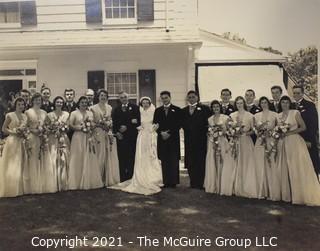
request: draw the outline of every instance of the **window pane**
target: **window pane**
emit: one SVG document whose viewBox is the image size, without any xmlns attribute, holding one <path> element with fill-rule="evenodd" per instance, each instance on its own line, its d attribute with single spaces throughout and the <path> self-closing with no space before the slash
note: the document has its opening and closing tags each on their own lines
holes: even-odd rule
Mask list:
<svg viewBox="0 0 320 251">
<path fill-rule="evenodd" d="M 132 94 L 130 92 L 129 84 L 124 84 L 122 85 L 123 91 L 124 91 L 128 93 L 128 94 Z"/>
<path fill-rule="evenodd" d="M 121 73 L 116 73 L 115 76 L 115 83 L 118 84 L 122 82 L 121 79 Z"/>
<path fill-rule="evenodd" d="M 134 18 L 135 17 L 135 13 L 134 8 L 129 8 L 128 11 L 128 18 Z"/>
<path fill-rule="evenodd" d="M 132 94 L 136 94 L 137 92 L 136 88 L 137 88 L 136 84 L 130 84 L 130 92 L 128 93 Z"/>
<path fill-rule="evenodd" d="M 128 4 L 129 8 L 130 6 L 134 7 L 134 0 L 128 0 Z"/>
<path fill-rule="evenodd" d="M 121 8 L 121 18 L 127 18 L 127 8 Z"/>
<path fill-rule="evenodd" d="M 136 83 L 136 74 L 135 73 L 131 73 L 130 76 L 130 83 Z"/>
<path fill-rule="evenodd" d="M 113 84 L 115 82 L 115 78 L 113 73 L 108 73 L 107 76 L 107 83 L 110 84 L 108 83 Z"/>
<path fill-rule="evenodd" d="M 121 90 L 121 85 L 119 84 L 120 85 L 116 84 L 115 87 L 115 94 L 118 94 L 122 89 Z"/>
<path fill-rule="evenodd" d="M 120 0 L 113 0 L 113 5 L 114 7 L 118 7 L 120 4 Z"/>
<path fill-rule="evenodd" d="M 127 4 L 127 0 L 120 0 L 120 4 L 123 8 L 124 5 L 126 8 Z"/>
<path fill-rule="evenodd" d="M 130 83 L 130 80 L 129 73 L 124 73 L 123 76 L 123 83 Z"/>
<path fill-rule="evenodd" d="M 19 8 L 18 6 L 18 2 L 10 2 L 8 3 L 7 4 L 7 12 L 18 12 Z"/>
<path fill-rule="evenodd" d="M 112 8 L 106 8 L 106 18 L 112 18 Z"/>
<path fill-rule="evenodd" d="M 105 3 L 106 7 L 111 7 L 112 5 L 112 0 L 105 0 Z"/>
<path fill-rule="evenodd" d="M 113 11 L 113 18 L 119 18 L 120 16 L 120 9 L 118 8 L 114 8 Z"/>
</svg>

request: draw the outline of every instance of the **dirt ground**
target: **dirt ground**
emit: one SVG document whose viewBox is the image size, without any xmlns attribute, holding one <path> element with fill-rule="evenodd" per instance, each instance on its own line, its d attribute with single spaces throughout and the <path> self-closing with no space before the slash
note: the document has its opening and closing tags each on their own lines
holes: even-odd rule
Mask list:
<svg viewBox="0 0 320 251">
<path fill-rule="evenodd" d="M 220 247 L 215 243 L 216 237 L 233 238 L 246 238 L 252 240 L 252 245 L 246 250 L 320 250 L 320 208 L 300 206 L 294 206 L 286 203 L 261 200 L 219 196 L 188 188 L 188 179 L 186 173 L 182 171 L 182 184 L 176 189 L 169 188 L 165 189 L 159 194 L 150 197 L 129 194 L 114 190 L 102 189 L 87 191 L 76 191 L 45 195 L 27 196 L 16 198 L 0 199 L 0 251 L 49 250 L 218 250 L 243 250 L 245 247 Z M 33 237 L 58 239 L 63 238 L 74 238 L 75 236 L 88 238 L 87 246 L 71 248 L 65 247 L 46 249 L 42 247 L 32 247 L 31 242 Z M 209 238 L 212 242 L 211 247 L 187 247 L 179 246 L 174 248 L 169 246 L 164 247 L 162 242 L 164 237 L 172 237 L 179 238 L 184 236 L 191 238 Z M 96 239 L 92 240 L 94 236 L 105 237 L 122 237 L 122 247 L 92 247 Z M 147 236 L 151 238 L 160 240 L 160 247 L 146 247 L 140 246 L 137 236 Z M 271 244 L 277 243 L 277 247 L 255 247 L 255 237 L 263 238 L 277 237 Z M 106 240 L 102 238 L 98 240 Z"/>
</svg>

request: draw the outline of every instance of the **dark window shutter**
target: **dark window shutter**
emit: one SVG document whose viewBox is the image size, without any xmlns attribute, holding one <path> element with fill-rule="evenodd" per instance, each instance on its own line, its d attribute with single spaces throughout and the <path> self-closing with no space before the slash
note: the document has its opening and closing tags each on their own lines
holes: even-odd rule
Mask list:
<svg viewBox="0 0 320 251">
<path fill-rule="evenodd" d="M 89 23 L 102 23 L 102 5 L 101 0 L 85 0 L 86 19 L 86 22 Z"/>
<path fill-rule="evenodd" d="M 137 0 L 137 5 L 138 21 L 153 21 L 154 19 L 154 0 Z"/>
<path fill-rule="evenodd" d="M 36 25 L 37 23 L 37 16 L 36 5 L 36 1 L 23 1 L 25 2 L 20 2 L 20 11 L 21 25 Z"/>
<path fill-rule="evenodd" d="M 139 70 L 139 94 L 140 98 L 144 96 L 150 97 L 154 105 L 156 102 L 156 71 L 154 70 Z"/>
<path fill-rule="evenodd" d="M 87 78 L 88 76 L 88 88 L 94 90 L 95 92 L 95 93 L 100 89 L 104 89 L 105 87 L 105 75 L 104 71 L 88 71 Z"/>
</svg>

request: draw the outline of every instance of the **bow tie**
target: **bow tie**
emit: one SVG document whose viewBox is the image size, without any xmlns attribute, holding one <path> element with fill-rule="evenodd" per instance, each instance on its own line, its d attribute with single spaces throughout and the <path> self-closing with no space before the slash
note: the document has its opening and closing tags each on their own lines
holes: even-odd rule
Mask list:
<svg viewBox="0 0 320 251">
<path fill-rule="evenodd" d="M 122 104 L 122 107 L 128 107 L 128 104 Z"/>
<path fill-rule="evenodd" d="M 189 104 L 189 107 L 193 107 L 193 108 L 197 106 L 197 103 L 193 104 Z"/>
</svg>

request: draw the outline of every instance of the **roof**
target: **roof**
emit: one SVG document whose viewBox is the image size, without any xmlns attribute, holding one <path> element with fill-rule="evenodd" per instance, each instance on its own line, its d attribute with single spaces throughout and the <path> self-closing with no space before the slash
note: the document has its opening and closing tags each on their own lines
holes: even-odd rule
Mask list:
<svg viewBox="0 0 320 251">
<path fill-rule="evenodd" d="M 252 63 L 259 62 L 283 62 L 287 59 L 284 56 L 271 53 L 262 50 L 249 45 L 239 43 L 222 37 L 216 34 L 200 29 L 200 37 L 203 43 L 202 47 L 200 48 L 197 56 L 196 63 L 213 63 L 252 62 Z"/>
</svg>

